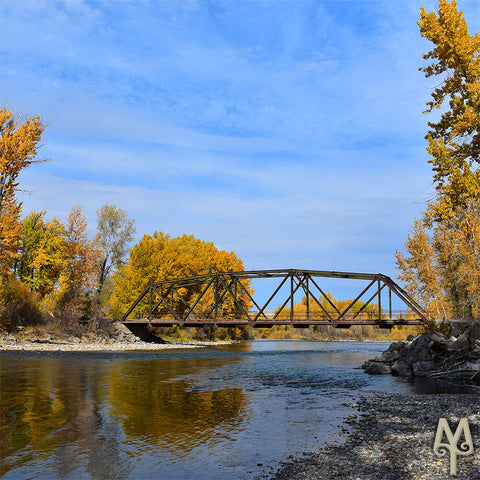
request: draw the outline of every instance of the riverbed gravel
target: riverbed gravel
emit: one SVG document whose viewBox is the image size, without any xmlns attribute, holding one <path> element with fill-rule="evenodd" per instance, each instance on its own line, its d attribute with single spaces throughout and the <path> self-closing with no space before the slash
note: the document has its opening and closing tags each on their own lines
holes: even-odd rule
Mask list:
<svg viewBox="0 0 480 480">
<path fill-rule="evenodd" d="M 275 474 L 264 474 L 257 479 L 286 480 L 370 480 L 433 479 L 480 480 L 480 394 L 376 394 L 361 397 L 357 404 L 351 405 L 355 412 L 346 418 L 343 429 L 346 436 L 335 443 L 326 444 L 316 452 L 312 452 L 283 464 Z M 441 417 L 446 418 L 454 433 L 460 419 L 467 416 L 474 448 L 474 454 L 467 456 L 458 456 L 457 476 L 450 475 L 450 457 L 437 458 L 433 450 L 438 421 Z"/>
<path fill-rule="evenodd" d="M 234 343 L 230 341 L 185 342 L 165 343 L 166 344 L 144 342 L 140 340 L 134 342 L 116 341 L 80 341 L 76 342 L 60 341 L 43 342 L 33 341 L 23 341 L 13 338 L 0 339 L 0 352 L 70 352 L 106 352 L 116 353 L 134 351 L 157 351 L 171 349 L 209 347 Z"/>
</svg>

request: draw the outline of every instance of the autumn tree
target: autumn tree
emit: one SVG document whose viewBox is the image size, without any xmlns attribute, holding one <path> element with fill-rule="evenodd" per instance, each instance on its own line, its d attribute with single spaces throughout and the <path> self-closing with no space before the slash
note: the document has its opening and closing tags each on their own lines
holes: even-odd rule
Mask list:
<svg viewBox="0 0 480 480">
<path fill-rule="evenodd" d="M 437 85 L 433 90 L 425 114 L 438 110 L 437 120 L 428 123 L 427 147 L 434 174 L 435 195 L 429 203 L 422 222 L 416 220 L 413 232 L 407 239 L 405 245 L 408 257 L 397 251 L 397 265 L 401 272 L 400 279 L 406 282 L 406 287 L 418 300 L 423 302 L 436 317 L 476 318 L 480 316 L 480 89 L 480 34 L 470 35 L 467 24 L 455 0 L 439 0 L 438 12 L 428 12 L 421 8 L 419 24 L 421 35 L 434 43 L 434 48 L 422 57 L 430 63 L 421 69 L 427 78 L 436 77 Z"/>
<path fill-rule="evenodd" d="M 413 231 L 408 235 L 405 245 L 407 256 L 397 250 L 396 257 L 397 266 L 401 272 L 399 276 L 399 280 L 406 284 L 407 291 L 438 318 L 446 318 L 449 314 L 450 310 L 445 295 L 442 284 L 442 272 L 434 243 L 421 221 L 415 220 Z"/>
<path fill-rule="evenodd" d="M 427 114 L 438 109 L 440 113 L 438 120 L 429 122 L 429 130 L 426 138 L 428 142 L 427 150 L 431 157 L 429 161 L 433 165 L 434 177 L 437 194 L 426 215 L 437 221 L 453 217 L 457 206 L 463 207 L 466 198 L 480 198 L 480 173 L 479 169 L 480 155 L 480 34 L 470 35 L 467 24 L 463 16 L 463 12 L 458 10 L 456 0 L 439 0 L 438 12 L 426 12 L 422 6 L 419 24 L 421 35 L 431 41 L 435 47 L 422 57 L 429 61 L 429 65 L 421 69 L 427 78 L 434 77 L 437 85 L 432 91 L 431 100 L 427 102 Z"/>
<path fill-rule="evenodd" d="M 108 203 L 97 210 L 97 237 L 98 245 L 102 250 L 99 261 L 98 268 L 97 305 L 104 303 L 103 298 L 106 283 L 110 277 L 112 270 L 119 270 L 124 263 L 127 252 L 127 246 L 134 238 L 136 231 L 134 220 L 128 218 L 128 212 Z"/>
<path fill-rule="evenodd" d="M 87 221 L 83 214 L 80 206 L 73 206 L 70 212 L 65 227 L 65 242 L 63 252 L 63 264 L 59 282 L 59 306 L 68 308 L 75 314 L 84 316 L 91 305 L 92 295 L 96 282 L 96 268 L 102 251 L 95 239 L 91 240 L 87 231 Z"/>
<path fill-rule="evenodd" d="M 17 267 L 17 276 L 34 291 L 40 293 L 42 298 L 53 291 L 59 279 L 64 262 L 65 236 L 65 228 L 58 219 L 54 218 L 46 223 L 45 218 L 46 211 L 32 212 L 22 221 L 21 242 L 21 255 Z"/>
<path fill-rule="evenodd" d="M 28 118 L 22 122 L 19 118 L 14 116 L 11 110 L 0 109 L 0 274 L 5 275 L 11 268 L 18 256 L 19 241 L 21 229 L 20 215 L 21 209 L 21 204 L 15 196 L 18 185 L 18 176 L 24 168 L 38 161 L 36 157 L 40 142 L 45 126 L 41 121 L 38 115 Z"/>
<path fill-rule="evenodd" d="M 207 274 L 214 272 L 243 271 L 243 264 L 234 252 L 227 252 L 218 250 L 213 243 L 200 240 L 191 235 L 184 235 L 173 238 L 162 232 L 156 232 L 152 235 L 146 235 L 131 249 L 128 261 L 115 276 L 115 285 L 113 293 L 113 306 L 116 317 L 122 315 L 133 302 L 150 283 Z M 212 306 L 214 296 L 207 294 L 203 300 L 205 310 Z M 187 298 L 198 293 L 193 286 L 188 292 L 184 292 Z M 148 305 L 139 305 L 135 314 L 139 315 L 140 308 L 147 310 Z M 225 313 L 234 308 L 232 304 L 225 304 Z M 179 309 L 184 307 L 177 299 Z M 247 305 L 247 300 L 242 297 L 242 301 Z"/>
</svg>

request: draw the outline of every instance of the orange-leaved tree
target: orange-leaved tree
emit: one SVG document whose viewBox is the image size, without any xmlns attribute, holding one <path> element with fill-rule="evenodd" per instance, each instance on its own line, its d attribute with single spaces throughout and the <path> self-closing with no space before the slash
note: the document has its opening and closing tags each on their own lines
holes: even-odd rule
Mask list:
<svg viewBox="0 0 480 480">
<path fill-rule="evenodd" d="M 64 238 L 63 261 L 62 269 L 59 280 L 58 294 L 59 296 L 58 307 L 67 308 L 72 315 L 86 317 L 90 314 L 89 309 L 93 308 L 93 296 L 97 278 L 97 266 L 102 250 L 99 246 L 96 239 L 90 239 L 87 230 L 87 220 L 83 214 L 80 206 L 76 205 L 70 211 L 65 228 Z"/>
<path fill-rule="evenodd" d="M 12 111 L 0 108 L 0 275 L 4 276 L 8 274 L 18 256 L 19 243 L 21 228 L 21 223 L 19 219 L 21 211 L 21 204 L 16 197 L 15 193 L 18 186 L 18 176 L 24 168 L 38 161 L 36 157 L 40 142 L 45 126 L 38 114 L 23 121 L 13 115 Z"/>
</svg>

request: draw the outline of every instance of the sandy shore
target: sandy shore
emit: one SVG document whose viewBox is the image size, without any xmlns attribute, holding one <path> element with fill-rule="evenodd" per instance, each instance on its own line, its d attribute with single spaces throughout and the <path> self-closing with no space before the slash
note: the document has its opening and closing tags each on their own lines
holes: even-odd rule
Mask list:
<svg viewBox="0 0 480 480">
<path fill-rule="evenodd" d="M 450 479 L 480 480 L 480 389 L 478 394 L 433 394 L 429 395 L 379 394 L 363 398 L 354 406 L 358 412 L 349 416 L 346 420 L 344 431 L 351 433 L 337 444 L 327 444 L 317 452 L 307 454 L 303 457 L 284 464 L 273 477 L 267 474 L 258 478 L 281 480 L 330 480 L 334 479 L 351 480 Z M 449 475 L 450 457 L 438 458 L 434 453 L 433 448 L 439 417 L 447 418 L 454 433 L 460 418 L 464 417 L 468 418 L 475 454 L 467 456 L 458 456 L 458 471 L 456 477 Z"/>
</svg>

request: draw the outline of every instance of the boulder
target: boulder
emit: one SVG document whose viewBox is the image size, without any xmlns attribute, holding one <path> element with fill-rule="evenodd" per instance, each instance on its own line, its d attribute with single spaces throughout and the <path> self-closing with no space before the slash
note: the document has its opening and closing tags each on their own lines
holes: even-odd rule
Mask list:
<svg viewBox="0 0 480 480">
<path fill-rule="evenodd" d="M 112 331 L 113 329 L 114 334 L 118 334 L 131 335 L 132 333 L 126 326 L 119 322 L 115 322 L 112 326 Z"/>
<path fill-rule="evenodd" d="M 403 376 L 415 375 L 443 379 L 451 378 L 455 381 L 480 384 L 480 322 L 474 323 L 470 322 L 469 324 L 462 323 L 463 329 L 458 329 L 459 337 L 447 337 L 439 333 L 432 333 L 419 336 L 408 342 L 394 342 L 379 356 L 372 360 L 365 362 L 363 367 L 368 374 L 389 374 Z"/>
<path fill-rule="evenodd" d="M 421 376 L 425 376 L 430 372 L 434 371 L 435 370 L 435 366 L 433 362 L 431 361 L 418 361 L 413 364 L 413 373 L 416 375 Z"/>
<path fill-rule="evenodd" d="M 468 332 L 465 332 L 457 338 L 457 340 L 453 342 L 452 343 L 450 347 L 450 351 L 455 352 L 465 352 L 470 350 L 471 348 Z"/>
<path fill-rule="evenodd" d="M 393 375 L 404 376 L 410 376 L 411 374 L 411 370 L 404 361 L 396 361 L 391 367 L 391 372 Z"/>
<path fill-rule="evenodd" d="M 375 361 L 372 361 L 366 366 L 365 371 L 366 373 L 373 374 L 390 374 L 391 372 L 391 368 L 387 364 Z"/>
<path fill-rule="evenodd" d="M 440 340 L 442 341 L 434 341 L 429 347 L 430 351 L 433 353 L 442 355 L 448 355 L 448 354 L 451 350 L 453 343 L 452 341 Z"/>
</svg>

